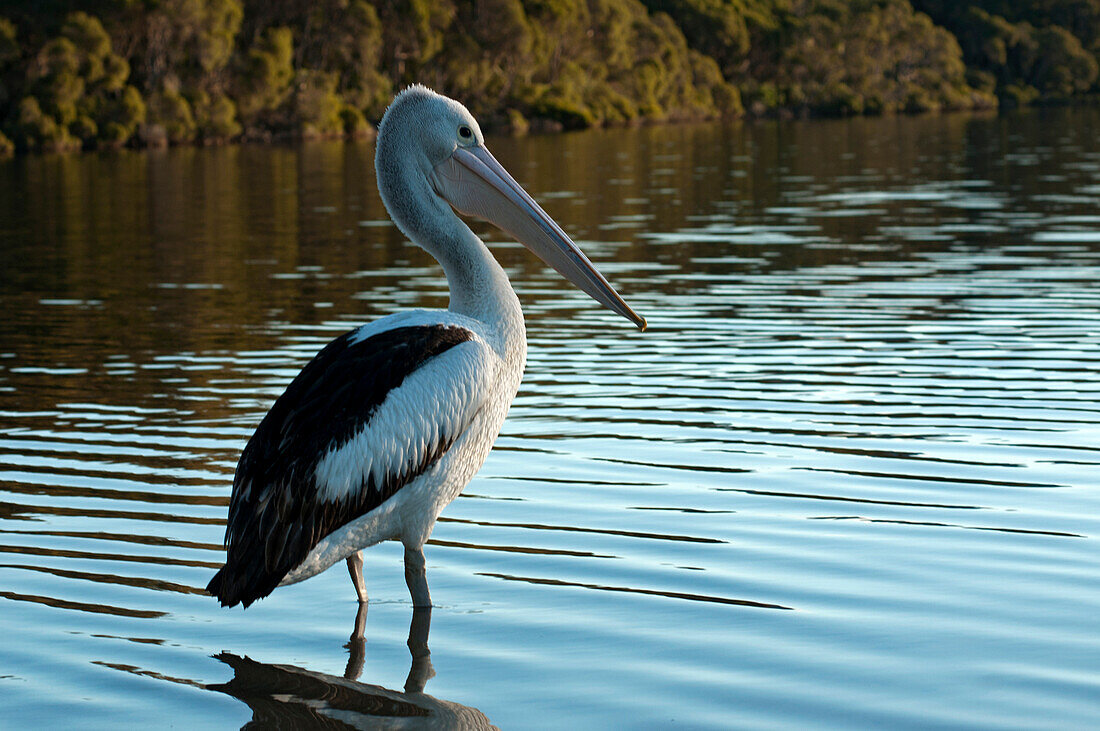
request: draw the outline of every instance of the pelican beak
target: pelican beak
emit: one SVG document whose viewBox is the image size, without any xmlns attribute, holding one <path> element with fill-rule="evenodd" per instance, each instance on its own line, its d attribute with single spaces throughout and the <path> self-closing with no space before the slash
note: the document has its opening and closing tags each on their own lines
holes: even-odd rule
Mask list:
<svg viewBox="0 0 1100 731">
<path fill-rule="evenodd" d="M 646 320 L 634 312 L 562 229 L 521 187 L 483 145 L 468 148 L 458 147 L 452 155 L 434 168 L 433 182 L 436 190 L 459 212 L 489 221 L 512 236 L 583 291 L 607 308 L 630 320 L 642 331 L 646 328 Z"/>
</svg>

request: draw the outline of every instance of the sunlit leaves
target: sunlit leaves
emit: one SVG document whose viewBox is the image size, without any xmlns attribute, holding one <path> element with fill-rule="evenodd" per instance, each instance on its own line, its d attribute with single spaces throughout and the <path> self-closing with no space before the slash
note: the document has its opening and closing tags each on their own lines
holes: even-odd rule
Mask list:
<svg viewBox="0 0 1100 731">
<path fill-rule="evenodd" d="M 150 145 L 294 136 L 369 135 L 396 88 L 418 81 L 462 99 L 487 126 L 516 131 L 740 115 L 743 96 L 752 113 L 867 114 L 991 106 L 999 102 L 1061 101 L 1096 90 L 1100 44 L 1100 0 L 477 0 L 123 0 L 96 7 L 95 14 L 59 10 L 65 4 L 10 0 L 13 15 L 26 29 L 0 17 L 0 129 L 18 148 L 58 150 L 135 142 Z"/>
<path fill-rule="evenodd" d="M 923 111 L 995 105 L 993 97 L 969 85 L 960 47 L 954 37 L 904 0 L 870 1 L 847 4 L 813 2 L 783 14 L 780 25 L 759 42 L 757 52 L 764 68 L 743 80 L 753 104 L 761 110 L 781 108 L 845 115 L 850 114 Z M 762 51 L 774 48 L 768 56 Z"/>
</svg>

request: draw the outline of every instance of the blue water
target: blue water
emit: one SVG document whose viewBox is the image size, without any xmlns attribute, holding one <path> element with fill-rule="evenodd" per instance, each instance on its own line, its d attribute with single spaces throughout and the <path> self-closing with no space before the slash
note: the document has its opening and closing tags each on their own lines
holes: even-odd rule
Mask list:
<svg viewBox="0 0 1100 731">
<path fill-rule="evenodd" d="M 489 145 L 651 323 L 645 334 L 600 308 L 499 233 L 477 224 L 508 270 L 528 314 L 530 350 L 527 376 L 492 456 L 464 494 L 445 511 L 427 551 L 432 598 L 429 679 L 422 651 L 408 647 L 413 615 L 396 544 L 365 552 L 370 601 L 360 642 L 355 642 L 356 598 L 343 567 L 278 592 L 246 611 L 223 609 L 200 591 L 218 564 L 231 476 L 242 444 L 280 390 L 323 343 L 357 323 L 409 307 L 446 305 L 442 273 L 388 223 L 375 190 L 369 143 L 26 157 L 0 163 L 0 562 L 0 704 L 11 727 L 234 727 L 250 722 L 371 724 L 388 714 L 424 713 L 444 726 L 517 728 L 1100 727 L 1100 147 L 1097 110 L 1052 110 L 1026 114 L 680 126 L 491 140 Z"/>
</svg>

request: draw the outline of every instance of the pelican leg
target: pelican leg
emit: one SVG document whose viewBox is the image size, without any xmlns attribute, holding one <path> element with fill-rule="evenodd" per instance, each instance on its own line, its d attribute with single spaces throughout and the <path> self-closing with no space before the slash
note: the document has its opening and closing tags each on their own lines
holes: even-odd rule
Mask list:
<svg viewBox="0 0 1100 731">
<path fill-rule="evenodd" d="M 405 574 L 406 582 L 412 598 L 414 608 L 431 607 L 432 603 L 426 577 L 425 558 L 423 553 L 422 546 L 413 548 L 406 546 L 404 552 Z"/>
<path fill-rule="evenodd" d="M 362 573 L 363 561 L 361 552 L 356 552 L 347 558 L 347 564 L 350 575 L 357 594 L 359 603 L 364 604 L 368 602 L 368 597 Z"/>
</svg>

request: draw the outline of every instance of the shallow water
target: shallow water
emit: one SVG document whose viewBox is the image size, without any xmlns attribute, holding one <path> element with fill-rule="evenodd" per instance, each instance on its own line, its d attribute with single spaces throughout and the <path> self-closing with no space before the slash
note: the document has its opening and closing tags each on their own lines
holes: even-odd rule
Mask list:
<svg viewBox="0 0 1100 731">
<path fill-rule="evenodd" d="M 290 723 L 428 713 L 453 725 L 540 728 L 899 726 L 1084 728 L 1100 726 L 1100 196 L 1100 111 L 1055 110 L 997 117 L 962 116 L 662 127 L 489 141 L 493 150 L 651 323 L 644 335 L 605 312 L 496 231 L 477 225 L 507 268 L 527 311 L 531 352 L 525 381 L 495 449 L 480 474 L 445 512 L 427 549 L 432 597 L 429 679 L 413 614 L 394 543 L 365 552 L 370 603 L 362 643 L 349 642 L 358 617 L 351 583 L 341 566 L 241 611 L 223 609 L 200 591 L 218 564 L 230 481 L 239 450 L 273 399 L 320 346 L 355 324 L 405 308 L 447 304 L 440 271 L 390 225 L 375 192 L 370 144 L 241 147 L 20 158 L 0 163 L 0 632 L 0 704 L 11 727 L 239 726 L 253 719 Z"/>
</svg>

